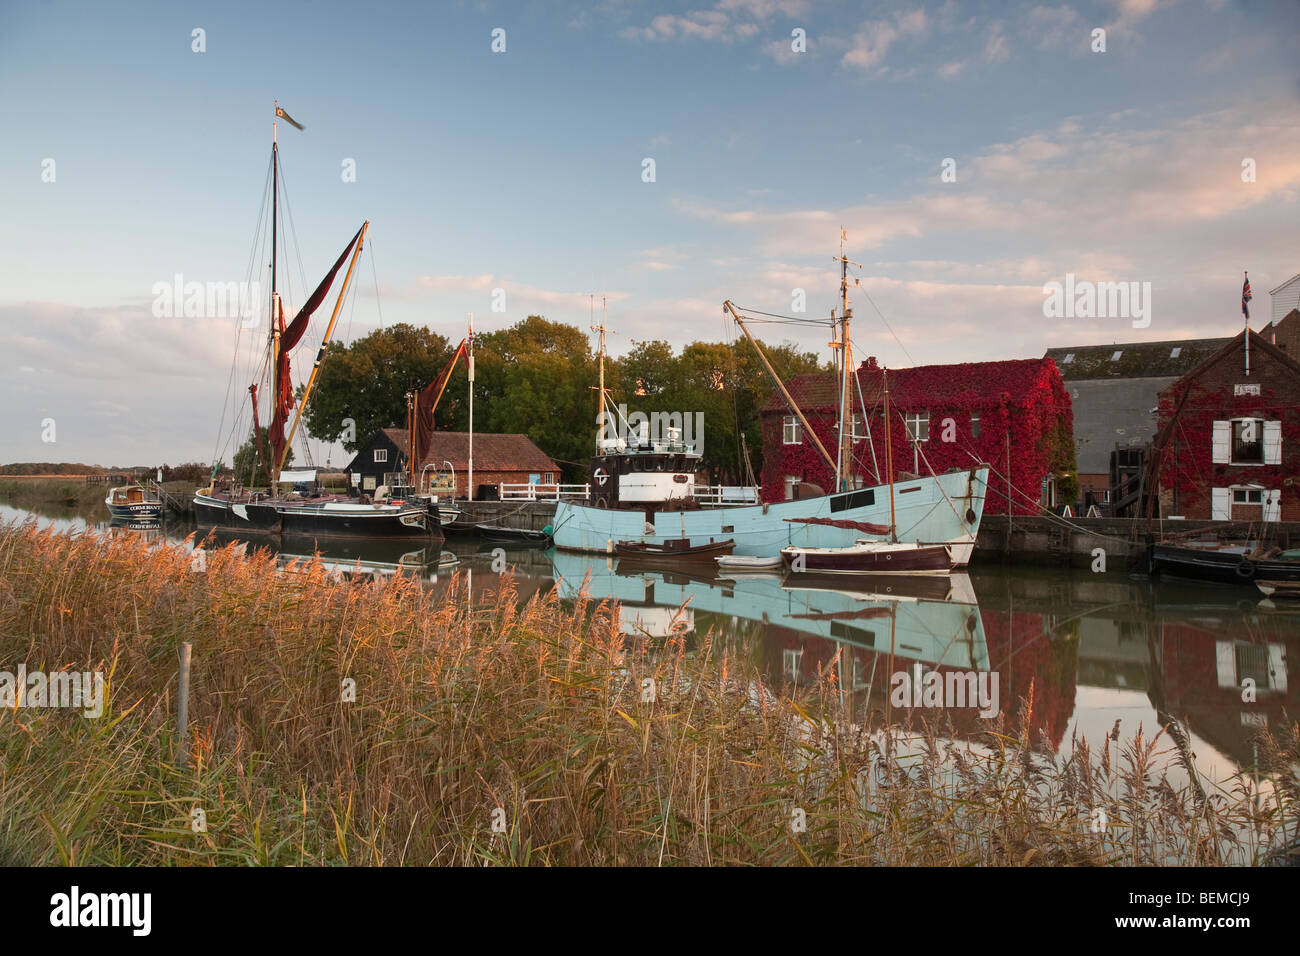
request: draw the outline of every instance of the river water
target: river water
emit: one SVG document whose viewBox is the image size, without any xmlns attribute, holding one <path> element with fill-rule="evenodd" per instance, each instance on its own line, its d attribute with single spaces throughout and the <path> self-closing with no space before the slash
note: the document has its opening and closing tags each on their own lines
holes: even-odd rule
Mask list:
<svg viewBox="0 0 1300 956">
<path fill-rule="evenodd" d="M 1029 722 L 1039 746 L 1067 756 L 1077 735 L 1096 746 L 1118 721 L 1124 739 L 1142 727 L 1146 737 L 1173 721 L 1202 780 L 1223 784 L 1238 770 L 1252 771 L 1256 755 L 1256 727 L 1279 728 L 1299 713 L 1300 675 L 1289 670 L 1300 649 L 1300 602 L 1269 602 L 1253 588 L 1160 582 L 1121 573 L 1095 574 L 1085 570 L 974 563 L 968 575 L 924 579 L 812 580 L 768 574 L 726 576 L 631 567 L 603 557 L 503 546 L 469 537 L 451 537 L 439 547 L 416 549 L 408 542 L 320 547 L 321 560 L 342 575 L 414 574 L 439 589 L 457 572 L 467 572 L 476 586 L 510 569 L 522 598 L 557 587 L 563 600 L 585 594 L 621 601 L 623 630 L 661 638 L 676 632 L 695 642 L 710 630 L 756 663 L 772 685 L 806 685 L 827 667 L 835 667 L 839 693 L 855 696 L 855 704 L 898 718 L 903 708 L 951 721 L 951 732 L 959 737 L 981 733 L 981 717 L 1001 712 L 1017 730 L 1032 686 Z M 156 531 L 110 527 L 105 515 L 53 509 L 39 514 L 0 505 L 0 524 L 28 520 L 70 531 L 105 531 L 178 541 L 195 531 L 194 525 L 168 523 Z M 313 554 L 314 541 L 277 543 L 282 562 Z"/>
</svg>

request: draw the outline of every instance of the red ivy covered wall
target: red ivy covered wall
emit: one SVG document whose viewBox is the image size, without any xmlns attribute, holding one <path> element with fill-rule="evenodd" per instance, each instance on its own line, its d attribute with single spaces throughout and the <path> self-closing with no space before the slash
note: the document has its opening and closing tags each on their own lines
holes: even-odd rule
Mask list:
<svg viewBox="0 0 1300 956">
<path fill-rule="evenodd" d="M 1192 390 L 1174 423 L 1160 466 L 1160 483 L 1169 513 L 1185 514 L 1188 518 L 1211 518 L 1213 489 L 1239 484 L 1255 484 L 1282 491 L 1282 521 L 1300 521 L 1300 487 L 1285 484 L 1300 477 L 1300 373 L 1284 358 L 1260 344 L 1264 341 L 1252 333 L 1251 376 L 1244 375 L 1244 347 L 1239 340 L 1208 366 L 1193 371 L 1160 394 L 1160 428 L 1167 427 L 1185 390 Z M 1254 418 L 1281 422 L 1282 450 L 1280 465 L 1236 465 L 1213 462 L 1213 423 L 1235 418 Z M 1260 386 L 1260 395 L 1234 395 L 1234 385 L 1251 384 Z"/>
<path fill-rule="evenodd" d="M 1049 358 L 890 370 L 888 377 L 893 416 L 890 427 L 896 477 L 913 471 L 914 455 L 901 414 L 910 411 L 929 411 L 929 440 L 921 443 L 920 473 L 927 474 L 926 459 L 935 472 L 969 468 L 977 461 L 992 465 L 985 513 L 1006 513 L 1009 495 L 1015 514 L 1036 514 L 1044 476 L 1075 473 L 1071 403 L 1056 366 Z M 795 476 L 834 491 L 833 471 L 806 436 L 798 445 L 784 445 L 783 422 L 788 412 L 778 393 L 763 410 L 763 500 L 783 500 L 785 475 Z M 837 422 L 834 376 L 827 372 L 794 378 L 787 386 L 832 457 L 835 453 Z M 873 411 L 868 420 L 883 483 L 886 478 L 882 372 L 871 358 L 858 369 L 864 400 Z M 868 485 L 876 483 L 869 443 L 864 439 L 854 443 L 855 469 Z M 972 414 L 979 414 L 979 435 L 972 434 Z M 855 414 L 864 418 L 856 393 L 853 402 Z"/>
</svg>

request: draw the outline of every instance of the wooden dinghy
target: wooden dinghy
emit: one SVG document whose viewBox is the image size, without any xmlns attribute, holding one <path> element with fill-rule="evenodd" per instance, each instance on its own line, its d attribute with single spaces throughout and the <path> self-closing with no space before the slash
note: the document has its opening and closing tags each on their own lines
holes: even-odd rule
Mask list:
<svg viewBox="0 0 1300 956">
<path fill-rule="evenodd" d="M 708 567 L 714 566 L 716 557 L 731 555 L 735 545 L 734 538 L 720 541 L 711 540 L 705 544 L 692 545 L 689 538 L 665 539 L 662 543 L 634 541 L 620 541 L 615 544 L 615 553 L 622 559 L 639 563 L 650 563 L 676 565 L 682 563 L 701 564 Z"/>
<path fill-rule="evenodd" d="M 728 555 L 724 555 L 714 558 L 720 571 L 731 574 L 758 573 L 778 571 L 782 568 L 783 562 L 780 555 L 765 557 Z"/>
<path fill-rule="evenodd" d="M 474 527 L 476 532 L 487 541 L 502 543 L 520 543 L 544 545 L 550 541 L 550 535 L 546 532 L 541 530 L 525 529 L 481 524 Z"/>
<path fill-rule="evenodd" d="M 899 543 L 862 540 L 851 546 L 840 548 L 786 548 L 781 551 L 782 559 L 793 573 L 846 574 L 948 574 L 955 566 L 946 545 L 923 545 L 915 543 Z"/>
</svg>

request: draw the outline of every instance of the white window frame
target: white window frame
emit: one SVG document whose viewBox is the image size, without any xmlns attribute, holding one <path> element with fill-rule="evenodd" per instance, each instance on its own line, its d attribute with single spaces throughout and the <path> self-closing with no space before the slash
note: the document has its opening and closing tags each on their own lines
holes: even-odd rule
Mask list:
<svg viewBox="0 0 1300 956">
<path fill-rule="evenodd" d="M 794 486 L 800 483 L 803 479 L 798 476 L 786 475 L 784 481 L 785 500 L 793 500 Z"/>
<path fill-rule="evenodd" d="M 784 416 L 783 423 L 783 444 L 788 445 L 797 445 L 802 444 L 802 426 L 795 415 Z"/>
<path fill-rule="evenodd" d="M 921 411 L 903 413 L 909 441 L 928 442 L 930 427 L 930 411 L 928 409 Z M 924 436 L 918 435 L 923 430 Z"/>
<path fill-rule="evenodd" d="M 1266 429 L 1267 421 L 1263 419 L 1251 417 L 1229 419 L 1229 438 L 1230 442 L 1229 451 L 1229 463 L 1235 466 L 1250 467 L 1264 466 L 1269 456 L 1265 448 Z M 1260 446 L 1260 461 L 1239 461 L 1235 457 L 1237 442 L 1237 426 L 1253 420 L 1258 426 L 1257 439 Z M 1280 452 L 1280 432 L 1278 438 Z"/>
<path fill-rule="evenodd" d="M 388 460 L 388 448 L 376 448 L 373 452 L 373 459 L 374 463 L 386 463 Z"/>
</svg>

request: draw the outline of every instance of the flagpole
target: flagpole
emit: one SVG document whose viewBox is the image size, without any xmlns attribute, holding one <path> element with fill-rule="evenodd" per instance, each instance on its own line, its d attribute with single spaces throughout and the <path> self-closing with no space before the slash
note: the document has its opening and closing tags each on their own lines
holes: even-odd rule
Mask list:
<svg viewBox="0 0 1300 956">
<path fill-rule="evenodd" d="M 473 349 L 473 313 L 469 313 L 469 325 L 467 365 L 469 388 L 469 426 L 468 449 L 468 481 L 467 500 L 474 501 L 473 468 L 473 419 L 475 371 Z"/>
<path fill-rule="evenodd" d="M 1249 377 L 1250 373 L 1249 354 L 1249 316 L 1247 303 L 1250 297 L 1248 278 L 1248 273 L 1244 272 L 1243 294 L 1242 301 L 1242 310 L 1244 315 L 1245 373 L 1245 377 Z"/>
</svg>

